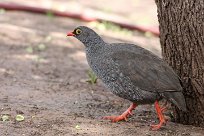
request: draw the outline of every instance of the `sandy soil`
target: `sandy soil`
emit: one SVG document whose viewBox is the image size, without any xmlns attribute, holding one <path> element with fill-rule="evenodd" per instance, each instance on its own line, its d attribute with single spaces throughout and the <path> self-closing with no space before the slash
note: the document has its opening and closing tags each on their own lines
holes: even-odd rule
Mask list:
<svg viewBox="0 0 204 136">
<path fill-rule="evenodd" d="M 106 115 L 116 115 L 121 113 L 129 106 L 130 102 L 117 97 L 110 93 L 98 79 L 97 85 L 91 85 L 86 82 L 88 77 L 87 72 L 89 68 L 86 61 L 83 45 L 75 39 L 66 37 L 66 32 L 73 29 L 79 25 L 89 25 L 89 24 L 69 19 L 55 17 L 51 19 L 45 16 L 21 12 L 7 12 L 0 15 L 0 106 L 0 115 L 9 115 L 9 121 L 0 121 L 0 136 L 73 136 L 77 135 L 84 136 L 109 136 L 113 135 L 126 136 L 133 136 L 137 135 L 144 136 L 159 135 L 170 136 L 174 135 L 179 136 L 204 136 L 204 130 L 200 128 L 178 124 L 170 122 L 159 131 L 153 131 L 149 130 L 149 125 L 157 122 L 156 114 L 152 105 L 139 106 L 134 112 L 135 114 L 126 122 L 112 123 L 106 120 L 100 118 Z M 147 38 L 140 34 L 135 33 L 133 37 L 128 37 L 122 36 L 118 39 L 113 38 L 116 32 L 105 32 L 97 31 L 102 35 L 105 40 L 110 42 L 117 41 L 127 41 L 129 42 L 136 41 L 141 45 L 153 51 L 154 53 L 159 55 L 160 52 L 158 39 L 153 37 Z M 15 116 L 20 113 L 25 117 L 25 121 L 19 122 L 15 121 Z M 40 50 L 38 46 L 43 43 L 47 48 Z M 28 50 L 32 48 L 33 52 Z"/>
</svg>

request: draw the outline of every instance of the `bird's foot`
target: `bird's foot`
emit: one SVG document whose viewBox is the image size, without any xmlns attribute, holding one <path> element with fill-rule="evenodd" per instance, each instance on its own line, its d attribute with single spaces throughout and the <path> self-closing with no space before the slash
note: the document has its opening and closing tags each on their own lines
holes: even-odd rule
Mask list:
<svg viewBox="0 0 204 136">
<path fill-rule="evenodd" d="M 166 107 L 161 108 L 159 105 L 158 101 L 156 101 L 155 104 L 155 108 L 159 118 L 160 123 L 156 125 L 151 125 L 151 129 L 153 130 L 157 130 L 161 128 L 162 126 L 166 124 L 166 121 L 164 117 L 163 112 L 166 108 Z"/>
<path fill-rule="evenodd" d="M 124 113 L 118 116 L 106 116 L 102 118 L 104 119 L 111 120 L 111 122 L 116 122 L 124 120 L 127 121 L 127 119 L 130 115 L 134 115 L 132 114 L 132 110 L 134 110 L 136 106 L 136 105 L 134 102 Z"/>
<path fill-rule="evenodd" d="M 162 107 L 161 110 L 162 113 L 166 111 L 167 109 L 167 107 Z"/>
<path fill-rule="evenodd" d="M 162 113 L 166 111 L 168 107 L 168 105 L 167 100 L 161 107 L 161 111 Z"/>
<path fill-rule="evenodd" d="M 133 114 L 132 113 L 131 111 L 125 111 L 122 115 L 116 116 L 106 116 L 102 118 L 104 119 L 111 120 L 111 122 L 116 122 L 124 120 L 127 121 L 128 116 Z"/>
<path fill-rule="evenodd" d="M 125 120 L 127 121 L 127 117 L 121 115 L 119 116 L 107 116 L 103 117 L 103 119 L 110 120 L 112 121 L 110 122 L 116 122 L 120 121 Z"/>
<path fill-rule="evenodd" d="M 166 124 L 166 121 L 160 121 L 160 123 L 156 125 L 151 125 L 151 130 L 159 130 L 162 126 Z"/>
</svg>

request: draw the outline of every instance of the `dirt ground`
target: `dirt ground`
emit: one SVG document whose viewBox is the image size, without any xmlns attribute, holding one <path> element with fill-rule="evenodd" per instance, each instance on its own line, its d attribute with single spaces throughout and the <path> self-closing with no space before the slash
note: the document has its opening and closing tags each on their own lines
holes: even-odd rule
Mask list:
<svg viewBox="0 0 204 136">
<path fill-rule="evenodd" d="M 107 115 L 117 115 L 123 112 L 129 106 L 130 102 L 117 97 L 110 93 L 98 79 L 97 85 L 91 85 L 86 82 L 88 77 L 87 72 L 89 68 L 85 57 L 83 45 L 75 39 L 66 37 L 66 32 L 72 30 L 79 25 L 90 25 L 89 23 L 85 23 L 70 19 L 57 17 L 51 18 L 41 15 L 22 12 L 6 12 L 0 15 L 0 105 L 0 115 L 9 115 L 9 121 L 0 121 L 0 136 L 74 136 L 78 135 L 83 136 L 112 136 L 116 135 L 121 136 L 150 136 L 155 135 L 174 136 L 204 136 L 204 130 L 201 128 L 183 125 L 170 122 L 159 131 L 151 131 L 149 125 L 153 123 L 157 123 L 157 119 L 155 111 L 152 105 L 138 106 L 133 115 L 127 122 L 112 123 L 106 120 L 100 118 Z M 156 54 L 160 55 L 159 40 L 154 37 L 145 37 L 141 34 L 136 33 L 131 37 L 120 36 L 117 40 L 114 32 L 105 32 L 97 31 L 102 35 L 105 40 L 110 42 L 117 41 L 125 41 L 132 42 L 136 41 L 141 45 L 151 50 Z M 15 116 L 20 113 L 25 117 L 24 121 L 20 122 L 15 121 Z M 46 46 L 42 48 L 39 48 L 40 43 Z"/>
</svg>

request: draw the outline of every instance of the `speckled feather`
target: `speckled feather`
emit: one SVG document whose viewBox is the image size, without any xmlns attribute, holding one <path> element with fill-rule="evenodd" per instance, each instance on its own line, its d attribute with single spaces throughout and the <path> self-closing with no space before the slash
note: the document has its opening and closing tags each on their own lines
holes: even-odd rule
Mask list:
<svg viewBox="0 0 204 136">
<path fill-rule="evenodd" d="M 158 100 L 165 98 L 174 104 L 179 108 L 185 111 L 186 110 L 186 106 L 183 94 L 182 93 L 182 88 L 180 84 L 178 76 L 174 72 L 172 68 L 167 65 L 164 61 L 155 55 L 148 51 L 138 46 L 132 44 L 122 43 L 114 43 L 110 44 L 103 41 L 99 35 L 89 28 L 84 26 L 77 27 L 82 30 L 81 34 L 74 36 L 78 39 L 85 45 L 86 49 L 86 54 L 88 63 L 92 69 L 95 73 L 114 94 L 125 99 L 127 99 L 138 104 L 142 104 L 153 103 Z"/>
</svg>

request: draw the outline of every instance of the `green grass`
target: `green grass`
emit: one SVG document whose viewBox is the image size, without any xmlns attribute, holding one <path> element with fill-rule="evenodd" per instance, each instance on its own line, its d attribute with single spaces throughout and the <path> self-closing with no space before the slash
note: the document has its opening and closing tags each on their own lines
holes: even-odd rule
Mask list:
<svg viewBox="0 0 204 136">
<path fill-rule="evenodd" d="M 31 53 L 33 53 L 33 47 L 30 46 L 26 48 L 26 52 Z"/>
<path fill-rule="evenodd" d="M 41 43 L 41 44 L 38 45 L 37 48 L 39 51 L 44 51 L 46 49 L 46 45 Z"/>
<path fill-rule="evenodd" d="M 97 78 L 95 74 L 92 70 L 89 70 L 88 73 L 88 77 L 89 77 L 87 81 L 89 83 L 93 85 L 94 84 L 96 84 L 97 80 Z"/>
<path fill-rule="evenodd" d="M 48 11 L 47 10 L 46 15 L 49 19 L 53 19 L 55 17 L 52 11 Z"/>
<path fill-rule="evenodd" d="M 0 14 L 3 14 L 7 11 L 5 9 L 1 8 L 0 10 Z"/>
</svg>

